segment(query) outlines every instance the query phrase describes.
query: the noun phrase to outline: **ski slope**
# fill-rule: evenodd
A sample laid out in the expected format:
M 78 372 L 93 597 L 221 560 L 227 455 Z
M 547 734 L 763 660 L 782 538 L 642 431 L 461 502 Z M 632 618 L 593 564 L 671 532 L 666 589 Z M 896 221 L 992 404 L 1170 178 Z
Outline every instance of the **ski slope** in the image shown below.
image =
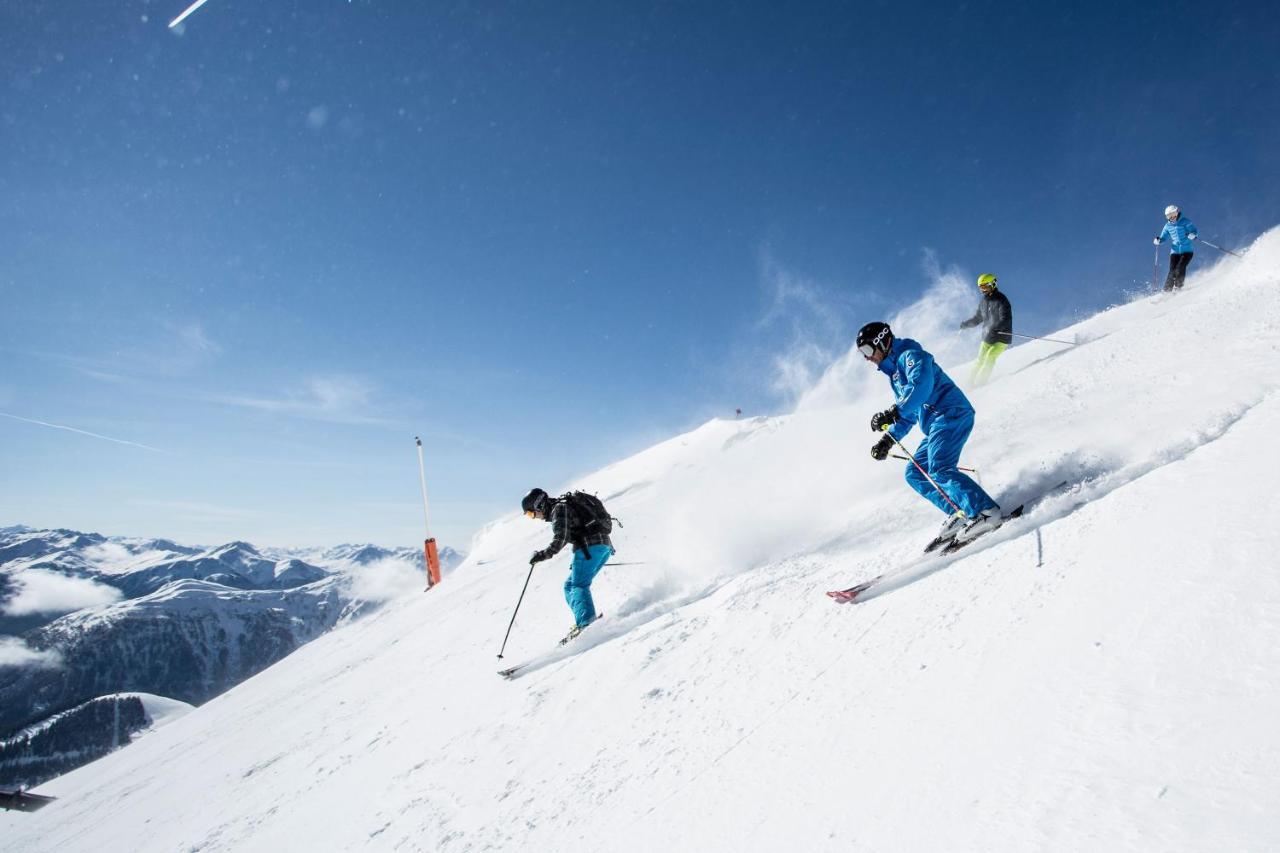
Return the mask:
M 615 537 L 621 563 L 603 570 L 594 587 L 604 620 L 513 682 L 495 671 L 550 651 L 572 622 L 561 595 L 568 555 L 536 567 L 503 662 L 495 657 L 533 551 L 549 539 L 548 527 L 513 515 L 488 527 L 448 582 L 315 640 L 273 667 L 125 749 L 40 788 L 60 800 L 37 814 L 0 815 L 0 849 L 25 851 L 558 850 L 1280 850 L 1280 524 L 1280 456 L 1271 450 L 1280 416 L 1280 228 L 1260 237 L 1243 260 L 1200 258 L 1180 295 L 1137 299 L 1053 334 L 1078 346 L 1030 342 L 1005 354 L 990 385 L 970 393 L 979 417 L 964 460 L 1007 508 L 1068 480 L 1027 518 L 946 559 L 917 562 L 941 517 L 902 483 L 902 463 L 871 461 L 869 415 L 889 402 L 887 382 L 853 357 L 837 363 L 792 416 L 710 423 L 568 485 L 597 492 L 626 526 Z M 944 332 L 971 308 L 972 292 L 950 281 L 890 322 L 942 356 L 962 385 L 972 341 Z M 863 602 L 840 607 L 821 594 L 888 571 L 892 576 Z

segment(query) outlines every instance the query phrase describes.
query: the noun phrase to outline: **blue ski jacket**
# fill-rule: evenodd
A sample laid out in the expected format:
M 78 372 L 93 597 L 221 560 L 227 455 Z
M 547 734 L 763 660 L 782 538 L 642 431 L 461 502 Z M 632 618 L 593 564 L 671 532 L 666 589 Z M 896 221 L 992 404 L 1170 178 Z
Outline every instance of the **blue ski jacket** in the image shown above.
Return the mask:
M 1177 254 L 1194 253 L 1194 245 L 1189 235 L 1198 234 L 1198 230 L 1194 224 L 1184 216 L 1180 215 L 1178 219 L 1173 222 L 1167 222 L 1158 238 L 1162 244 L 1167 236 L 1171 239 L 1171 254 Z
M 895 394 L 899 419 L 888 431 L 900 441 L 917 423 L 925 434 L 929 434 L 934 419 L 940 416 L 955 417 L 975 412 L 967 398 L 927 352 L 913 339 L 895 338 L 889 352 L 879 365 L 879 370 L 887 374 Z

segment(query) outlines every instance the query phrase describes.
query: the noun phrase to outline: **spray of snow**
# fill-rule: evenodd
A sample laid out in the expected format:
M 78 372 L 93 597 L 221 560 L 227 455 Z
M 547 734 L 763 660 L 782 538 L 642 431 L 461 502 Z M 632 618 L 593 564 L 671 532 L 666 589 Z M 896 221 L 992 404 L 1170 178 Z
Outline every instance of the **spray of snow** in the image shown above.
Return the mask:
M 425 574 L 420 565 L 401 559 L 387 558 L 349 569 L 352 579 L 351 594 L 358 599 L 371 602 L 386 602 L 423 590 L 426 582 Z
M 889 317 L 866 317 L 864 321 L 880 320 L 887 321 L 897 336 L 915 339 L 933 354 L 938 363 L 949 366 L 967 360 L 975 347 L 970 339 L 956 334 L 956 328 L 961 320 L 972 314 L 977 298 L 975 288 L 955 269 L 942 270 L 934 255 L 926 255 L 925 268 L 930 284 L 920 298 Z M 885 378 L 863 358 L 851 341 L 847 352 L 827 368 L 818 381 L 800 396 L 796 411 L 810 411 L 856 404 L 884 408 L 888 405 Z
M 829 289 L 782 265 L 766 247 L 760 254 L 761 279 L 768 302 L 766 310 L 756 325 L 762 331 L 781 329 L 786 338 L 784 350 L 771 356 L 770 391 L 792 404 L 811 387 L 838 350 L 835 346 L 843 334 L 841 317 L 849 312 L 837 295 Z

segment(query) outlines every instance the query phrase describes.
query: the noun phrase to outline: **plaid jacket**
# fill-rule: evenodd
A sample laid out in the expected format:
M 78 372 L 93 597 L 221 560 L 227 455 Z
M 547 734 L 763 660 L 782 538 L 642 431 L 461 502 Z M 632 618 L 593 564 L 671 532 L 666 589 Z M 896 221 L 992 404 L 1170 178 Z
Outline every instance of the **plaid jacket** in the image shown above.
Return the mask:
M 551 509 L 547 519 L 553 529 L 553 540 L 549 545 L 536 554 L 539 561 L 548 559 L 560 551 L 568 541 L 576 549 L 586 551 L 590 546 L 603 544 L 612 547 L 612 543 L 608 534 L 598 533 L 588 533 L 583 523 L 565 500 L 556 500 Z

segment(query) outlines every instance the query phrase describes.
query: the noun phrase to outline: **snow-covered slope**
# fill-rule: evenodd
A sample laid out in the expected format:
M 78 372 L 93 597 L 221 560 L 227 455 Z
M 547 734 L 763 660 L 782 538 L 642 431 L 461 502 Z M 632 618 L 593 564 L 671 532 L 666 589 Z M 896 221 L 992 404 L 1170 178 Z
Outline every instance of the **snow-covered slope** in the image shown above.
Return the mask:
M 1280 848 L 1280 683 L 1280 574 L 1274 570 L 1280 531 L 1273 522 L 1280 457 L 1267 451 L 1280 419 L 1280 231 L 1269 232 L 1240 260 L 1202 266 L 1176 298 L 1131 302 L 1053 335 L 1081 345 L 1019 345 L 1001 359 L 994 383 L 971 394 L 980 416 L 964 458 L 1007 506 L 1068 480 L 1027 519 L 954 556 L 909 567 L 940 519 L 901 482 L 902 465 L 873 463 L 868 416 L 889 401 L 884 381 L 833 382 L 794 416 L 708 424 L 572 484 L 598 492 L 626 525 L 616 536 L 619 555 L 594 586 L 605 618 L 558 658 L 511 683 L 497 678 L 495 655 L 525 576 L 527 554 L 547 541 L 547 527 L 515 516 L 492 525 L 448 582 L 332 633 L 135 745 L 42 787 L 60 800 L 36 815 L 0 816 L 0 847 L 17 850 L 937 850 L 1263 850 Z M 509 662 L 546 651 L 568 626 L 563 556 L 536 569 L 506 653 Z M 864 603 L 835 606 L 821 592 L 889 571 L 894 576 Z M 894 324 L 904 336 L 951 323 L 914 306 Z

